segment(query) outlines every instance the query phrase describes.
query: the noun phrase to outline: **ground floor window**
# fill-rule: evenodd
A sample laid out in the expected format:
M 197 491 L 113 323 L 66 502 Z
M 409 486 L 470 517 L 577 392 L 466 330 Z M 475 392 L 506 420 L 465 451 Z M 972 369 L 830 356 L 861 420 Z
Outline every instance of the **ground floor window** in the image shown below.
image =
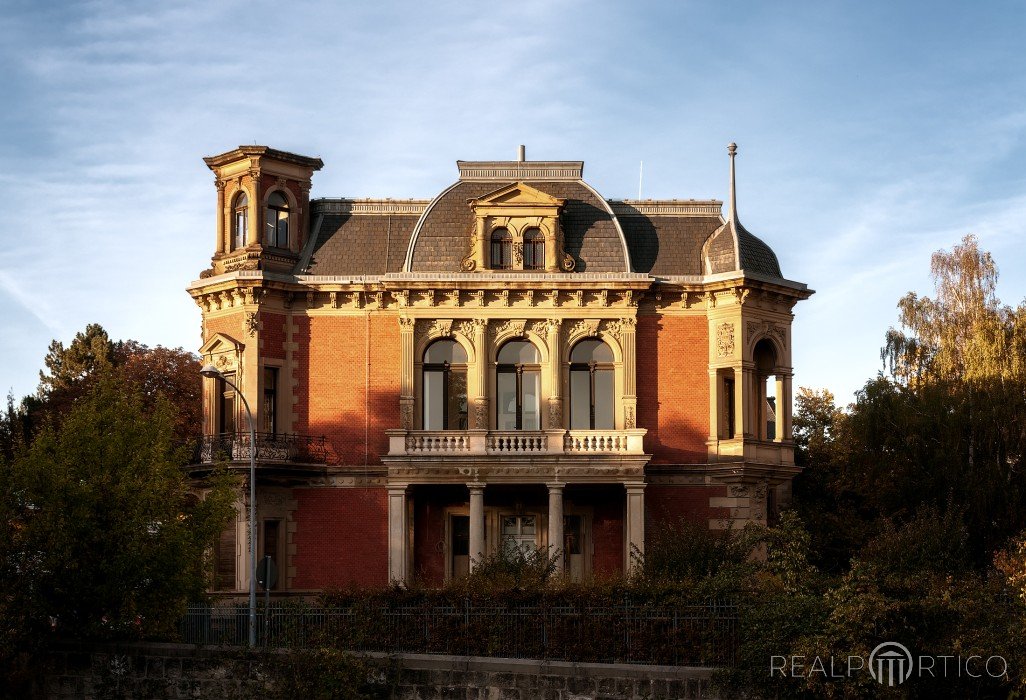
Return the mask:
M 507 553 L 514 553 L 518 550 L 526 555 L 531 555 L 538 549 L 537 540 L 537 518 L 533 515 L 503 515 L 501 524 L 502 546 Z

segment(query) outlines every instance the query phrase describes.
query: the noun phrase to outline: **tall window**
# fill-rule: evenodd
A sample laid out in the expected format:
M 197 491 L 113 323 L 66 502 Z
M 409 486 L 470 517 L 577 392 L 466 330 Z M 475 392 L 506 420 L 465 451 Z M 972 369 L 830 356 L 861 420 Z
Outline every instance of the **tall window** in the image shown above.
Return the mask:
M 248 220 L 248 198 L 245 192 L 241 192 L 235 200 L 233 222 L 234 248 L 244 248 L 247 244 Z
M 724 404 L 725 409 L 724 414 L 725 424 L 724 437 L 732 440 L 735 436 L 736 408 L 735 403 L 735 381 L 732 375 L 723 378 Z
M 491 269 L 512 269 L 512 237 L 507 228 L 498 228 L 492 231 L 491 238 Z
M 263 374 L 263 401 L 262 412 L 263 424 L 262 428 L 265 433 L 276 434 L 277 391 L 278 377 L 278 368 L 266 367 Z
M 614 380 L 613 355 L 609 346 L 599 339 L 591 338 L 578 342 L 573 348 L 570 358 L 570 428 L 578 430 L 610 429 L 614 428 Z
M 281 588 L 280 584 L 285 572 L 282 569 L 279 554 L 279 548 L 281 525 L 281 520 L 264 520 L 263 555 L 260 560 L 269 557 L 274 564 L 277 570 L 277 579 L 274 586 L 269 587 L 273 590 L 277 590 Z
M 230 434 L 235 432 L 235 391 L 228 383 L 221 379 L 216 379 L 216 395 L 215 399 L 216 409 L 215 432 L 221 434 Z M 231 382 L 235 383 L 235 373 L 225 373 L 225 378 Z
M 535 270 L 541 270 L 545 268 L 545 241 L 541 231 L 537 228 L 530 228 L 525 231 L 523 236 L 524 254 L 524 269 Z
M 287 199 L 281 192 L 274 192 L 269 196 L 265 218 L 266 232 L 266 245 L 273 247 L 284 248 L 289 248 L 289 211 Z
M 236 586 L 236 528 L 234 522 L 229 527 L 221 532 L 214 552 L 215 556 L 216 577 L 215 584 L 217 590 L 234 590 Z
M 540 362 L 537 348 L 528 340 L 512 340 L 503 345 L 498 354 L 496 382 L 497 430 L 540 430 Z
M 467 397 L 467 357 L 465 349 L 456 341 L 449 339 L 441 339 L 431 344 L 425 352 L 423 366 L 423 424 L 425 430 L 464 430 L 468 428 Z

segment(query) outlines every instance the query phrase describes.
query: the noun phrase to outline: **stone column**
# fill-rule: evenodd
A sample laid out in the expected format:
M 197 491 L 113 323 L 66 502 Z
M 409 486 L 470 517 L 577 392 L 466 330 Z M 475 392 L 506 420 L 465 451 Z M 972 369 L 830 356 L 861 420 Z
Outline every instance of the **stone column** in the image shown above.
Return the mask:
M 742 402 L 734 408 L 743 418 L 743 437 L 759 439 L 763 433 L 759 428 L 759 417 L 762 412 L 758 404 L 761 393 L 758 389 L 757 379 L 754 367 L 746 364 L 741 367 L 742 381 L 738 383 L 743 387 L 742 392 Z
M 563 491 L 565 484 L 560 482 L 547 484 L 549 497 L 548 508 L 548 530 L 549 556 L 556 555 L 556 572 L 562 573 L 564 566 L 565 552 L 563 552 L 564 545 L 563 516 Z
M 218 210 L 217 227 L 217 236 L 216 253 L 221 254 L 230 249 L 231 244 L 228 240 L 231 234 L 226 234 L 226 230 L 231 230 L 231 225 L 226 226 L 226 220 L 234 214 L 226 211 L 225 190 L 226 183 L 223 180 L 217 179 L 215 185 L 217 192 L 217 206 Z
M 740 438 L 744 437 L 747 431 L 746 385 L 748 375 L 741 364 L 734 368 L 734 433 L 736 438 Z
M 408 317 L 399 317 L 401 346 L 400 393 L 400 427 L 405 430 L 413 430 L 415 425 L 414 416 L 414 406 L 415 402 L 414 391 L 414 339 L 415 319 Z
M 487 381 L 489 353 L 487 343 L 487 319 L 473 319 L 473 337 L 475 357 L 474 382 L 473 416 L 470 422 L 471 428 L 479 430 L 487 430 L 489 426 L 489 406 Z
M 477 564 L 485 555 L 484 491 L 485 483 L 475 482 L 467 484 L 470 493 L 469 504 L 469 544 L 470 566 L 472 571 Z
M 631 554 L 635 552 L 644 556 L 645 540 L 645 531 L 644 483 L 626 483 L 626 533 L 625 570 L 629 571 L 636 565 Z
M 561 320 L 557 318 L 547 319 L 545 326 L 547 331 L 547 340 L 550 364 L 549 373 L 549 381 L 550 389 L 548 401 L 548 414 L 545 425 L 549 430 L 555 430 L 563 428 L 562 409 L 562 357 L 560 343 Z
M 486 238 L 486 222 L 484 217 L 478 216 L 476 220 L 476 234 L 473 252 L 473 258 L 477 270 L 485 270 L 490 266 L 486 264 L 486 250 L 489 250 L 489 242 Z
M 407 498 L 407 485 L 389 485 L 388 490 L 389 554 L 388 561 L 390 581 L 405 585 L 407 576 L 406 568 L 408 557 L 407 551 L 408 535 Z
M 637 427 L 636 414 L 636 317 L 627 317 L 620 320 L 621 335 L 620 339 L 623 352 L 623 373 L 624 378 L 623 401 L 623 423 L 624 429 L 633 429 Z
M 778 375 L 778 387 L 777 391 L 778 413 L 781 417 L 778 420 L 778 431 L 782 440 L 790 441 L 793 439 L 792 432 L 792 375 L 789 372 Z
M 728 432 L 725 428 L 725 422 L 727 418 L 727 412 L 721 402 L 726 395 L 720 391 L 721 385 L 717 368 L 711 368 L 709 372 L 709 434 L 708 438 L 710 441 L 723 439 Z

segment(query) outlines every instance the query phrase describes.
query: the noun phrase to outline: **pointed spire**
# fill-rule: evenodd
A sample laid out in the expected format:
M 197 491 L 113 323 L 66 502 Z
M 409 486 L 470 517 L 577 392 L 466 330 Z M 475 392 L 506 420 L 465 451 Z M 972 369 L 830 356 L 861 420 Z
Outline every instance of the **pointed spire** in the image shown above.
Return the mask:
M 735 225 L 739 224 L 736 205 L 735 165 L 735 159 L 737 148 L 737 144 L 732 142 L 728 146 L 728 151 L 730 159 L 730 176 L 729 199 L 728 222 L 734 223 Z

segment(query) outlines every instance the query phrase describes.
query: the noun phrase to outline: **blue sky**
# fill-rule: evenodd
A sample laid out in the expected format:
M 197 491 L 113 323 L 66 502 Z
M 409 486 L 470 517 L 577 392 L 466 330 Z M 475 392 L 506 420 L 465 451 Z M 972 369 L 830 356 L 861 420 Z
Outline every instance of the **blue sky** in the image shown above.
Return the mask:
M 495 3 L 175 2 L 171 3 L 0 1 L 0 84 L 6 99 L 0 114 L 0 177 L 9 225 L 0 254 L 0 390 L 31 393 L 50 339 L 68 340 L 89 322 L 101 322 L 113 337 L 194 349 L 200 345 L 198 310 L 183 289 L 207 265 L 214 241 L 215 187 L 201 158 L 248 142 L 322 157 L 326 167 L 314 177 L 313 196 L 431 197 L 456 178 L 455 159 L 512 159 L 523 142 L 531 159 L 582 159 L 587 180 L 608 198 L 636 197 L 639 162 L 644 160 L 644 197 L 727 197 L 727 142 L 738 142 L 739 218 L 776 250 L 785 276 L 808 283 L 818 294 L 797 307 L 794 334 L 795 385 L 831 388 L 841 403 L 880 369 L 879 348 L 903 292 L 929 290 L 929 254 L 974 232 L 999 263 L 1002 299 L 1015 305 L 1026 296 L 1026 50 L 1026 5 L 1020 2 L 956 3 L 533 2 Z

